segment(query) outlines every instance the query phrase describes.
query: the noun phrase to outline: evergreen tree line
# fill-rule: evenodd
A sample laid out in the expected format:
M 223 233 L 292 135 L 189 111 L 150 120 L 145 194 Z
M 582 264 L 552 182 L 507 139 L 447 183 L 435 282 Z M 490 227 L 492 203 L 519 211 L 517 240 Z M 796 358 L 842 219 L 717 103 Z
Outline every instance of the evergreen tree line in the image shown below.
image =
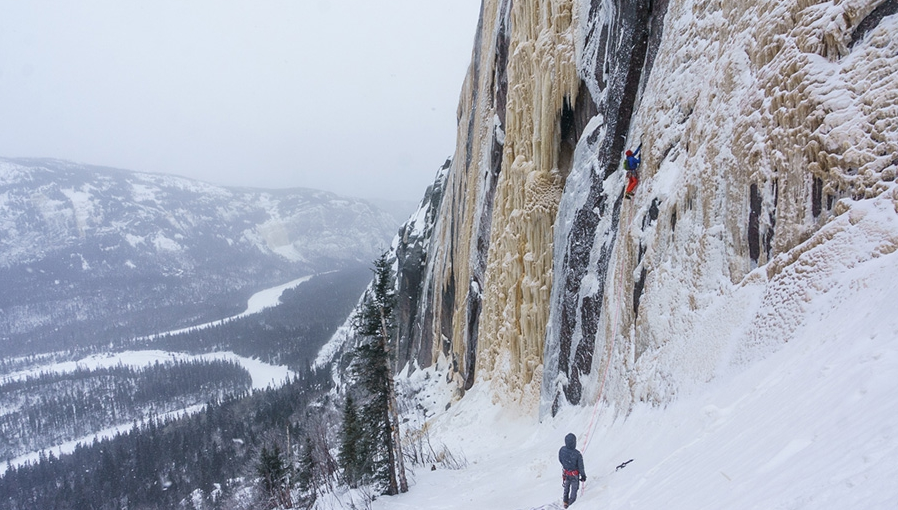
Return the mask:
M 280 388 L 254 392 L 243 397 L 231 397 L 208 405 L 198 413 L 182 418 L 151 421 L 111 438 L 76 447 L 73 453 L 64 455 L 42 454 L 38 461 L 17 467 L 9 465 L 0 480 L 0 510 L 44 509 L 194 508 L 211 509 L 260 508 L 272 500 L 265 490 L 263 463 L 276 470 L 269 478 L 273 492 L 302 483 L 302 457 L 314 437 L 326 437 L 327 426 L 320 406 L 326 409 L 326 395 L 332 377 L 328 371 L 309 371 L 301 374 Z M 334 478 L 322 471 L 328 465 L 323 460 L 329 447 L 325 440 L 318 449 L 306 473 L 305 483 L 311 487 L 310 477 Z M 251 501 L 245 498 L 246 489 L 257 486 Z M 324 398 L 324 402 L 310 408 L 310 404 Z
M 394 278 L 389 260 L 385 254 L 374 262 L 374 280 L 363 298 L 362 306 L 352 318 L 352 325 L 357 335 L 357 347 L 349 354 L 348 373 L 343 373 L 352 380 L 346 392 L 336 448 L 331 448 L 328 431 L 307 427 L 298 447 L 284 455 L 277 444 L 263 449 L 256 466 L 258 486 L 257 499 L 245 502 L 243 508 L 311 508 L 322 494 L 333 491 L 339 485 L 373 490 L 378 493 L 392 495 L 408 490 L 404 464 L 405 460 L 399 435 L 399 424 L 393 378 L 395 366 L 391 347 L 395 326 L 394 309 L 395 305 Z M 325 420 L 324 429 L 331 428 Z M 335 449 L 338 453 L 335 459 L 332 454 Z
M 311 508 L 322 494 L 333 491 L 340 485 L 374 491 L 378 493 L 392 495 L 408 490 L 404 463 L 405 459 L 399 435 L 399 424 L 393 378 L 395 367 L 391 346 L 396 329 L 394 313 L 395 304 L 394 277 L 389 260 L 385 254 L 374 262 L 374 280 L 365 295 L 361 306 L 351 321 L 357 336 L 357 346 L 349 355 L 348 372 L 341 375 L 351 380 L 343 405 L 342 422 L 339 427 L 336 448 L 332 447 L 330 438 L 330 423 L 339 421 L 339 416 L 319 422 L 319 427 L 304 426 L 304 434 L 295 447 L 284 450 L 277 444 L 264 447 L 256 464 L 257 486 L 256 498 L 242 501 L 234 508 Z M 316 414 L 326 409 L 319 407 L 312 412 Z M 335 459 L 332 451 L 338 452 Z
M 29 452 L 88 435 L 98 430 L 222 398 L 226 395 L 247 392 L 253 383 L 250 374 L 236 362 L 223 360 L 190 360 L 161 363 L 139 368 L 121 365 L 95 369 L 79 368 L 72 372 L 60 373 L 44 373 L 0 384 L 0 458 L 10 459 Z
M 338 462 L 333 455 L 334 449 L 330 442 L 331 426 L 336 417 L 330 415 L 328 408 L 322 417 L 323 408 L 316 407 L 300 422 L 302 435 L 296 443 L 283 450 L 277 440 L 273 441 L 270 446 L 263 447 L 256 466 L 255 490 L 250 497 L 238 498 L 230 502 L 233 509 L 248 509 L 312 508 L 321 495 L 335 490 L 341 480 Z

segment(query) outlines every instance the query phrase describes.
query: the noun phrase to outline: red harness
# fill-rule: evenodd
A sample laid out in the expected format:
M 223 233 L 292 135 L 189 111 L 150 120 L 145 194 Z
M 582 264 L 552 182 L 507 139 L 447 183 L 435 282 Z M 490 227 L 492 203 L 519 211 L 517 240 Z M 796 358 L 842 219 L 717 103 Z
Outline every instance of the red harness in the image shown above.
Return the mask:
M 579 471 L 577 470 L 569 470 L 563 469 L 563 472 L 564 476 L 569 477 L 578 477 L 579 475 Z

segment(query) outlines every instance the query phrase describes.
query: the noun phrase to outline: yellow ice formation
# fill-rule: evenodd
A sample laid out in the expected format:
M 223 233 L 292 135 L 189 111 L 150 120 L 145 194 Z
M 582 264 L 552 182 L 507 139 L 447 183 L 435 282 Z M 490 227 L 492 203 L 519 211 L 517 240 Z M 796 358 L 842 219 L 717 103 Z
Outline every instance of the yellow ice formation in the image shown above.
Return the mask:
M 564 101 L 574 101 L 579 81 L 574 60 L 572 1 L 544 1 L 540 2 L 514 2 L 511 20 L 512 29 L 508 75 L 509 85 L 507 123 L 502 172 L 497 189 L 488 262 L 483 314 L 480 321 L 479 349 L 480 371 L 503 388 L 497 394 L 514 394 L 529 385 L 542 360 L 546 324 L 549 316 L 549 296 L 552 284 L 552 228 L 564 185 L 563 173 L 559 168 L 559 122 Z
M 579 84 L 574 57 L 572 1 L 513 2 L 508 67 L 508 96 L 503 165 L 496 191 L 482 313 L 479 324 L 478 346 L 479 374 L 504 387 L 497 394 L 516 397 L 530 385 L 542 359 L 552 277 L 553 226 L 564 183 L 563 172 L 559 169 L 560 119 L 565 100 L 573 102 Z
M 558 168 L 561 113 L 565 102 L 575 102 L 579 82 L 574 57 L 573 0 L 549 0 L 512 3 L 508 19 L 508 58 L 506 70 L 496 69 L 496 41 L 490 38 L 501 22 L 503 2 L 484 1 L 482 25 L 483 45 L 478 69 L 472 66 L 464 87 L 460 108 L 458 146 L 446 196 L 456 220 L 441 219 L 437 234 L 452 243 L 441 243 L 436 263 L 438 278 L 436 311 L 451 305 L 453 311 L 451 339 L 438 320 L 433 322 L 435 340 L 434 356 L 438 355 L 441 341 L 447 341 L 460 366 L 464 366 L 469 318 L 466 305 L 472 274 L 472 261 L 477 255 L 476 238 L 482 228 L 483 176 L 489 172 L 491 143 L 496 121 L 495 75 L 506 73 L 508 82 L 501 169 L 496 185 L 491 218 L 485 218 L 490 232 L 484 287 L 472 290 L 483 293 L 482 312 L 479 319 L 477 375 L 489 379 L 501 379 L 517 390 L 529 383 L 541 362 L 552 275 L 552 228 L 564 183 L 563 173 Z M 441 303 L 450 288 L 454 288 L 454 303 Z M 468 168 L 458 168 L 467 161 L 472 162 Z

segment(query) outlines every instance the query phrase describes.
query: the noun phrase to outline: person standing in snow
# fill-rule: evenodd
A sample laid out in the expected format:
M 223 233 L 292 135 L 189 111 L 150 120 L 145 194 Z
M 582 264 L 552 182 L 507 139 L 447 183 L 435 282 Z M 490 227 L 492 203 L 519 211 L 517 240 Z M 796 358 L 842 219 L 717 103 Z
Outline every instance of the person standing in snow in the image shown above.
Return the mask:
M 569 433 L 565 438 L 565 445 L 559 451 L 558 457 L 563 469 L 563 504 L 565 509 L 576 501 L 580 481 L 586 482 L 586 477 L 582 454 L 576 448 L 576 437 L 573 433 Z
M 638 183 L 638 176 L 637 169 L 642 160 L 638 156 L 641 147 L 641 145 L 635 152 L 628 150 L 626 152 L 626 156 L 625 167 L 627 171 L 628 183 L 626 189 L 625 198 L 631 199 Z

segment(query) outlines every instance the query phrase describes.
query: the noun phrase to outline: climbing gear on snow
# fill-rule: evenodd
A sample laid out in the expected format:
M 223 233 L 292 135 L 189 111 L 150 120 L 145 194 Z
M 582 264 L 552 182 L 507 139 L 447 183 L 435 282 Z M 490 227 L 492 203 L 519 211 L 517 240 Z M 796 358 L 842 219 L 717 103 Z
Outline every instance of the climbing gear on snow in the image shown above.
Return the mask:
M 626 467 L 629 463 L 633 462 L 634 459 L 631 459 L 627 461 L 622 463 L 615 468 L 615 471 L 617 471 Z

